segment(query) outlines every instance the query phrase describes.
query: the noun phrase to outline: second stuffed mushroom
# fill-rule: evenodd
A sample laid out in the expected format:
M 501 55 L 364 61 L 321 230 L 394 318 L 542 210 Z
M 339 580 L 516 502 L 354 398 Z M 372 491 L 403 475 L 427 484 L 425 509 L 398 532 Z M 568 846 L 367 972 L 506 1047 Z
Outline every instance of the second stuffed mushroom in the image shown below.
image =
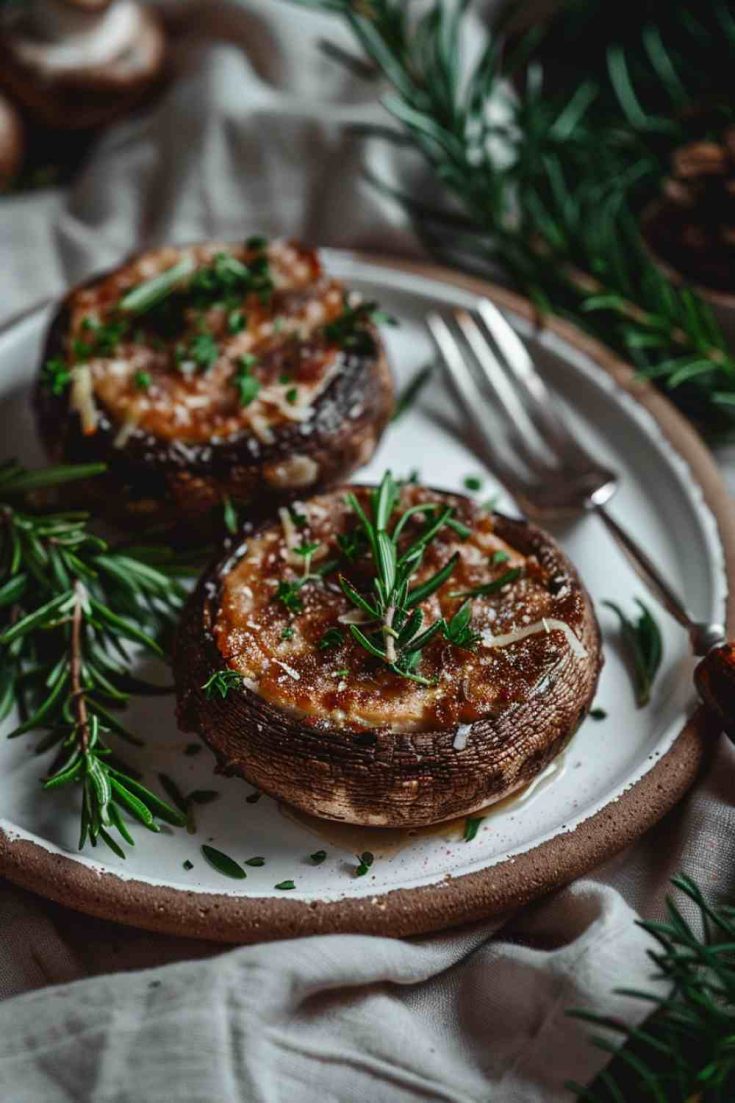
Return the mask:
M 107 474 L 86 487 L 93 507 L 117 522 L 174 525 L 206 533 L 226 502 L 247 508 L 253 517 L 297 496 L 331 485 L 369 459 L 392 411 L 393 387 L 373 308 L 326 275 L 314 250 L 289 242 L 253 238 L 241 245 L 208 244 L 154 249 L 69 293 L 52 323 L 35 399 L 41 433 L 54 461 L 107 463 Z

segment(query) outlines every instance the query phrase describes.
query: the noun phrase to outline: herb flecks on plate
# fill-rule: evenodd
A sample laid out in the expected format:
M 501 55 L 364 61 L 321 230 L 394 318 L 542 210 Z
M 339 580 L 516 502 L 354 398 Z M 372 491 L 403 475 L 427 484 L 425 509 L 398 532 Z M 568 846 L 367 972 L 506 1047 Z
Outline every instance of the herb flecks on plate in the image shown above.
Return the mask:
M 247 877 L 247 873 L 238 862 L 227 854 L 216 848 L 207 844 L 202 844 L 201 851 L 208 863 L 218 872 L 232 879 L 242 880 Z
M 660 667 L 663 655 L 663 644 L 660 630 L 648 607 L 641 600 L 635 599 L 640 611 L 635 618 L 630 618 L 615 602 L 605 601 L 603 604 L 613 611 L 618 619 L 621 631 L 621 636 L 631 668 L 634 683 L 636 702 L 639 708 L 646 706 L 650 702 L 652 687 Z

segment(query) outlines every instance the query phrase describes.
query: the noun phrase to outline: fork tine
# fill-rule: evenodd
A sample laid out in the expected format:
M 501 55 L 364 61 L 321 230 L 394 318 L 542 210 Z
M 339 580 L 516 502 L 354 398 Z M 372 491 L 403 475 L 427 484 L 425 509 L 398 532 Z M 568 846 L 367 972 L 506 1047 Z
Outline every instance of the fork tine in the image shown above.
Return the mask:
M 550 451 L 561 459 L 568 458 L 577 462 L 592 463 L 591 458 L 584 448 L 573 438 L 568 428 L 558 413 L 553 399 L 544 381 L 535 368 L 526 347 L 500 310 L 488 298 L 478 301 L 477 312 L 489 337 L 494 343 L 500 355 L 496 361 L 520 392 L 518 400 L 524 408 L 536 431 Z
M 489 430 L 487 420 L 482 415 L 486 400 L 466 362 L 459 345 L 445 321 L 440 315 L 433 313 L 428 316 L 427 325 L 438 350 L 450 381 L 467 415 L 474 425 L 486 449 L 489 465 L 500 481 L 513 496 L 520 499 L 524 499 L 524 483 L 507 462 L 498 447 L 497 439 Z
M 456 371 L 463 375 L 465 397 L 469 396 L 469 379 L 474 389 L 472 396 L 472 416 L 476 419 L 477 403 L 485 410 L 500 406 L 505 415 L 502 431 L 514 453 L 514 462 L 519 456 L 533 475 L 542 480 L 548 477 L 555 470 L 554 463 L 524 412 L 522 404 L 498 363 L 493 363 L 494 352 L 487 344 L 469 314 L 463 311 L 454 311 L 452 317 L 459 331 L 459 344 L 446 318 L 445 344 L 450 340 L 456 347 Z
M 514 438 L 514 446 L 526 455 L 528 464 L 541 475 L 547 467 L 554 466 L 555 453 L 547 447 L 544 435 L 537 430 L 533 417 L 529 415 L 523 396 L 517 389 L 472 316 L 465 310 L 455 310 L 453 315 L 481 371 L 483 382 L 489 385 L 505 413 L 509 428 Z M 546 455 L 544 464 L 539 463 L 538 444 Z M 536 448 L 532 448 L 532 442 L 536 443 Z

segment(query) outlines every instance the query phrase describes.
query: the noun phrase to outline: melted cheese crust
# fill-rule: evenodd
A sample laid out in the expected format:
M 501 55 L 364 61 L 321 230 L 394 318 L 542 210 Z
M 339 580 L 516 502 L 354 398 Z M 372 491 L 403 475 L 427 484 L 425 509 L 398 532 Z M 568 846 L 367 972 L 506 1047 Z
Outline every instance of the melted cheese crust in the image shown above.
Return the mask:
M 182 313 L 180 327 L 172 334 L 157 330 L 153 314 L 137 318 L 111 354 L 86 357 L 94 399 L 120 433 L 117 442 L 121 446 L 134 431 L 161 439 L 195 444 L 223 440 L 245 431 L 270 444 L 272 428 L 291 422 L 309 422 L 313 402 L 342 368 L 342 351 L 325 339 L 321 329 L 343 312 L 343 285 L 324 276 L 317 253 L 289 242 L 273 242 L 266 249 L 274 290 L 270 297 L 247 293 L 238 304 L 214 305 L 203 311 L 188 306 Z M 217 243 L 180 248 L 164 247 L 143 255 L 87 287 L 75 291 L 69 299 L 69 330 L 65 341 L 68 355 L 76 342 L 94 342 L 93 326 L 114 321 L 119 301 L 128 291 L 191 256 L 198 269 L 210 264 L 218 254 L 226 253 L 245 263 L 256 255 L 253 249 Z M 250 370 L 260 388 L 254 400 L 244 406 L 233 382 L 242 356 L 255 357 Z M 206 370 L 186 362 L 186 351 L 203 332 L 216 341 L 216 359 Z M 241 310 L 245 321 L 239 332 L 230 332 L 232 310 Z M 141 372 L 151 380 L 145 389 L 137 384 Z
M 301 587 L 302 612 L 292 614 L 275 595 L 280 581 L 295 581 L 304 573 L 293 553 L 294 533 L 289 522 L 262 529 L 249 543 L 244 555 L 222 579 L 220 603 L 214 626 L 214 639 L 226 665 L 242 674 L 246 685 L 272 704 L 317 726 L 353 729 L 434 730 L 489 717 L 549 685 L 555 668 L 570 647 L 563 631 L 556 629 L 528 636 L 503 648 L 480 645 L 473 651 L 463 650 L 437 635 L 424 650 L 419 673 L 437 681 L 428 688 L 394 674 L 355 642 L 342 618 L 355 612 L 337 583 L 337 571 Z M 522 566 L 523 576 L 494 594 L 473 599 L 473 629 L 497 635 L 570 612 L 569 586 L 562 595 L 534 557 L 526 557 L 495 536 L 492 515 L 467 500 L 409 485 L 401 491 L 401 508 L 427 501 L 454 505 L 456 518 L 472 530 L 464 541 L 446 526 L 429 548 L 411 586 L 435 573 L 457 551 L 460 559 L 450 579 L 422 605 L 425 629 L 437 616 L 452 617 L 463 601 L 452 592 L 481 585 L 501 576 L 511 567 Z M 338 491 L 296 507 L 308 520 L 297 536 L 308 542 L 320 542 L 314 565 L 341 556 L 335 537 L 356 528 L 356 518 Z M 373 567 L 366 556 L 353 564 L 341 557 L 338 570 L 369 597 Z M 420 513 L 408 525 L 403 536 L 413 541 L 426 521 Z M 320 647 L 326 631 L 336 628 L 342 633 L 338 646 Z M 494 552 L 503 551 L 510 557 L 499 564 L 492 561 Z M 357 487 L 358 497 L 365 501 L 367 492 Z

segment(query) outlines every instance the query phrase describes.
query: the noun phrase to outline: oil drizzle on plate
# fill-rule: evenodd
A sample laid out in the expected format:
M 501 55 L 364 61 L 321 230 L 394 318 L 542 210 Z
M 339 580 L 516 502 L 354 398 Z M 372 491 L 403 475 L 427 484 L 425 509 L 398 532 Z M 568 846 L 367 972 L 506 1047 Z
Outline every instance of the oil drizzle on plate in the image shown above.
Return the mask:
M 366 850 L 381 858 L 389 857 L 410 846 L 417 840 L 428 837 L 438 837 L 454 843 L 462 838 L 467 817 L 461 817 L 421 828 L 403 829 L 368 827 L 319 819 L 285 804 L 278 806 L 282 815 L 296 823 L 323 841 L 353 854 L 359 854 Z M 513 809 L 527 806 L 556 779 L 564 773 L 566 766 L 566 752 L 563 752 L 526 786 L 503 799 L 472 813 L 473 818 L 481 818 L 486 822 Z

